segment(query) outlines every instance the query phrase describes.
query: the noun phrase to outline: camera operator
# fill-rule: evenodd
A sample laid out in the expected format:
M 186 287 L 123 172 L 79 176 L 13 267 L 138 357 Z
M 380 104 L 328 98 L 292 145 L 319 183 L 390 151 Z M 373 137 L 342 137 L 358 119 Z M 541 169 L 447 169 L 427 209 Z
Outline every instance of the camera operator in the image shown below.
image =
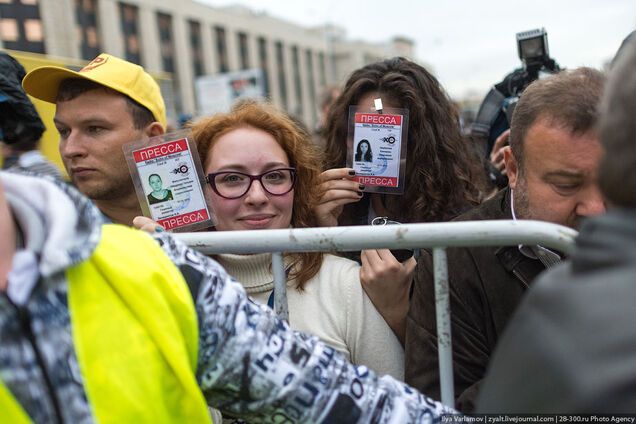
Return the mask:
M 548 46 L 547 33 L 543 28 L 518 33 L 516 34 L 518 54 L 523 66 L 510 73 L 500 82 L 492 87 L 482 103 L 475 121 L 472 125 L 471 132 L 475 140 L 483 142 L 484 148 L 484 157 L 491 159 L 486 164 L 488 179 L 498 188 L 502 188 L 508 185 L 508 180 L 506 175 L 502 148 L 508 145 L 509 130 L 513 110 L 522 93 L 530 83 L 545 76 L 559 72 L 561 69 L 554 59 L 550 58 Z

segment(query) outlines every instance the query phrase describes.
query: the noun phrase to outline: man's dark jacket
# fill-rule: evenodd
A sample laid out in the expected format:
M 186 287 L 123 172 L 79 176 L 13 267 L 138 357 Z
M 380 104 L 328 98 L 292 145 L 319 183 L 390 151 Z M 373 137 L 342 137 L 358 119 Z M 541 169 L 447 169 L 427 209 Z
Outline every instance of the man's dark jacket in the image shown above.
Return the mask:
M 452 248 L 447 249 L 451 312 L 451 333 L 452 337 L 456 407 L 463 412 L 470 412 L 474 410 L 478 386 L 485 374 L 490 357 L 499 338 L 529 284 L 545 268 L 539 260 L 529 258 L 521 253 L 517 246 L 502 247 L 486 247 Z M 405 380 L 409 384 L 436 400 L 440 398 L 439 366 L 437 345 L 433 267 L 430 253 L 425 252 L 418 260 L 410 309 L 407 319 Z M 506 188 L 478 207 L 459 216 L 453 221 L 512 219 L 510 207 L 510 192 Z
M 507 413 L 636 413 L 636 255 L 636 210 L 613 210 L 603 216 L 590 219 L 583 223 L 571 260 L 543 274 L 529 291 L 500 341 L 483 384 L 478 404 L 478 412 Z

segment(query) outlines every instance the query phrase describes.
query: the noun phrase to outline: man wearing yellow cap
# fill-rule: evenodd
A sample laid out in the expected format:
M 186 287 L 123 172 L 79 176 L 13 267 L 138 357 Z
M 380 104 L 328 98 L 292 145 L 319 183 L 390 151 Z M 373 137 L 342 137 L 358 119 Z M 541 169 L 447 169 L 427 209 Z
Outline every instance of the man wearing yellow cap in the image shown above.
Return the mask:
M 27 74 L 23 81 L 24 90 L 31 96 L 57 105 L 54 121 L 60 136 L 60 152 L 67 171 L 76 187 L 96 204 L 103 214 L 116 223 L 131 225 L 134 217 L 142 214 L 122 151 L 122 145 L 144 138 L 163 134 L 166 129 L 165 107 L 158 84 L 142 67 L 107 54 L 102 53 L 78 72 L 64 68 L 49 66 L 38 68 Z

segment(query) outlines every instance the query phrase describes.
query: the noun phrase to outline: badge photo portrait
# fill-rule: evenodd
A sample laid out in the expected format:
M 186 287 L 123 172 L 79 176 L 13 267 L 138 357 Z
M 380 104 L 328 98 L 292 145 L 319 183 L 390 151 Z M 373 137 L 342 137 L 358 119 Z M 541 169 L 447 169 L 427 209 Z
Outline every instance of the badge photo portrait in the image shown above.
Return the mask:
M 156 173 L 151 173 L 148 178 L 148 184 L 150 187 L 150 191 L 147 195 L 149 205 L 152 205 L 168 201 L 173 199 L 173 195 L 171 190 L 163 187 L 163 180 L 160 175 Z
M 355 159 L 353 159 L 357 162 L 373 162 L 373 154 L 370 142 L 366 139 L 361 139 L 356 146 Z

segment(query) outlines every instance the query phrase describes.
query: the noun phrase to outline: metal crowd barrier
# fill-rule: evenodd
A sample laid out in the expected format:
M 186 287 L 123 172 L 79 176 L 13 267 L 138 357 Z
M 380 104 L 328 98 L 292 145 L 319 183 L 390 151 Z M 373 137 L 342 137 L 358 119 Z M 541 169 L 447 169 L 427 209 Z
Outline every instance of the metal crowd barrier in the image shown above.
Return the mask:
M 274 278 L 275 310 L 279 317 L 287 320 L 286 281 L 282 253 L 287 252 L 318 251 L 332 252 L 382 248 L 407 249 L 432 248 L 433 253 L 441 397 L 443 404 L 454 406 L 454 397 L 449 292 L 446 253 L 446 247 L 530 245 L 538 244 L 568 254 L 572 251 L 577 231 L 559 225 L 537 221 L 493 220 L 437 223 L 427 223 L 381 226 L 361 226 L 249 231 L 235 231 L 175 234 L 183 242 L 205 254 L 216 254 L 227 253 L 242 254 L 271 252 Z

